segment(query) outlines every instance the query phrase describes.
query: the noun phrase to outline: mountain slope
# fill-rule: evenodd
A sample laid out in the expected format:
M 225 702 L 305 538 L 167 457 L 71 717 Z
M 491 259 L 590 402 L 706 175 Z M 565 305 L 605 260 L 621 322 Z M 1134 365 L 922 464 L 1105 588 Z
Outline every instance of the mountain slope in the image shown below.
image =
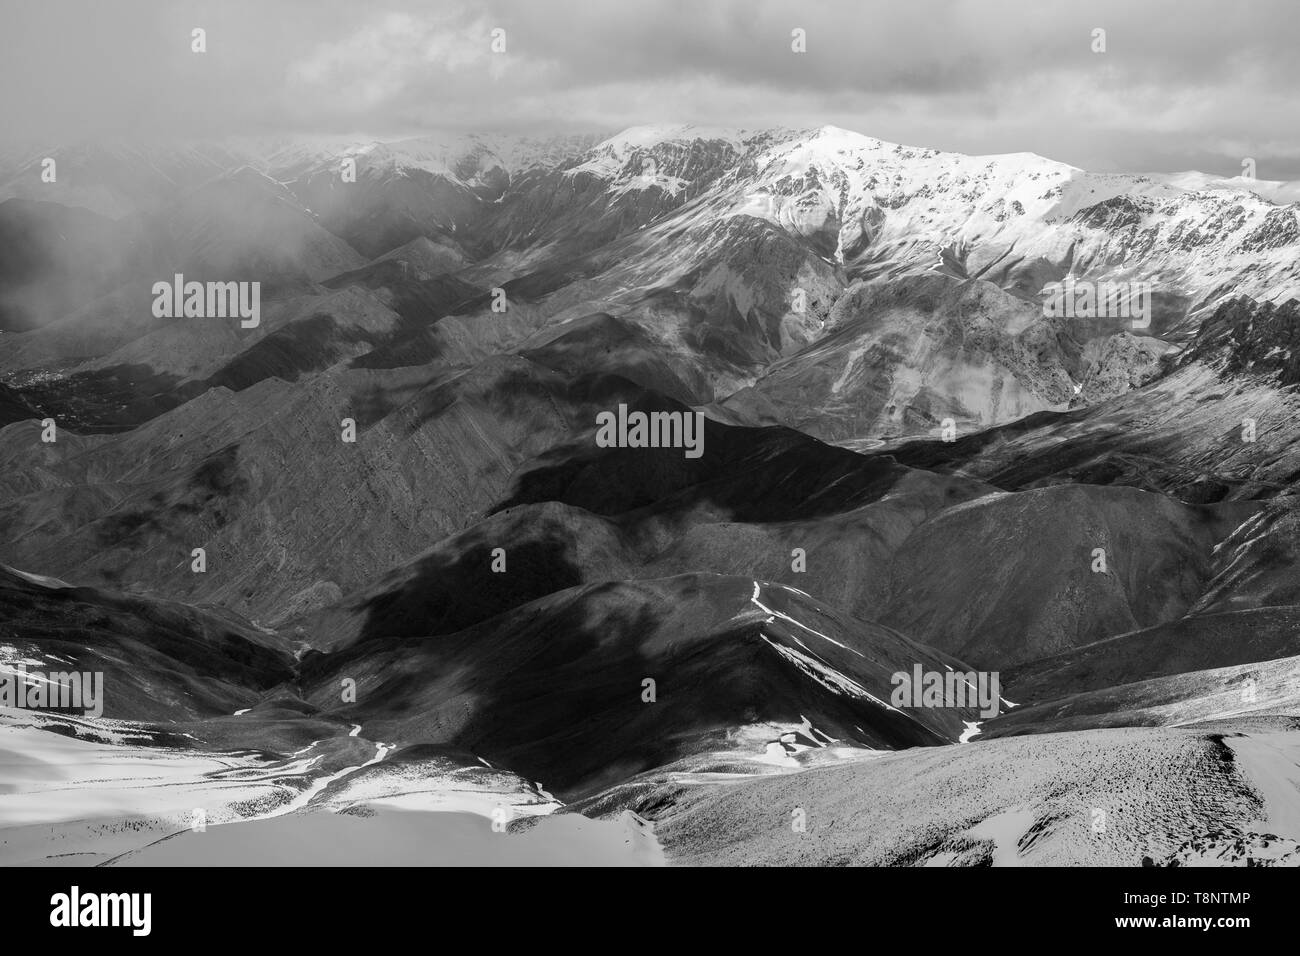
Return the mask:
M 802 593 L 746 579 L 697 574 L 633 583 L 608 583 L 563 590 L 458 632 L 390 636 L 382 631 L 340 653 L 306 656 L 303 675 L 310 699 L 388 739 L 442 742 L 475 752 L 563 795 L 589 793 L 631 774 L 692 753 L 730 749 L 745 742 L 730 735 L 745 724 L 814 725 L 798 743 L 822 748 L 832 737 L 852 746 L 873 748 L 933 744 L 955 739 L 970 711 L 955 709 L 903 711 L 889 706 L 890 674 L 921 662 L 928 670 L 961 665 L 886 628 L 820 610 Z M 356 680 L 356 704 L 338 704 L 341 679 Z M 763 756 L 764 741 L 750 741 L 751 759 Z M 765 744 L 779 744 L 782 731 L 771 734 Z

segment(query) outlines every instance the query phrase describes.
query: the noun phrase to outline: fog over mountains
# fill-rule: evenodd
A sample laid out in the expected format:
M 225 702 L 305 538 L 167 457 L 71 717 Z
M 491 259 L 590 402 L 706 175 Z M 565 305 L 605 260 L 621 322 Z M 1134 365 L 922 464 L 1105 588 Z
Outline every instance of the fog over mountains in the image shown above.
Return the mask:
M 1295 865 L 1300 863 L 1300 511 L 1300 183 L 1200 174 L 1098 174 L 1030 153 L 973 156 L 890 143 L 837 127 L 743 129 L 656 125 L 583 135 L 435 134 L 397 140 L 281 136 L 184 143 L 99 142 L 0 155 L 0 667 L 103 673 L 103 716 L 0 705 L 0 863 L 189 864 L 315 860 L 338 832 L 371 834 L 373 859 L 331 862 L 913 865 Z M 702 413 L 701 455 L 646 440 L 597 441 L 599 421 L 624 406 L 659 424 Z M 183 301 L 189 284 L 258 283 L 258 315 L 158 314 L 159 282 Z M 898 677 L 919 669 L 964 690 L 900 704 Z

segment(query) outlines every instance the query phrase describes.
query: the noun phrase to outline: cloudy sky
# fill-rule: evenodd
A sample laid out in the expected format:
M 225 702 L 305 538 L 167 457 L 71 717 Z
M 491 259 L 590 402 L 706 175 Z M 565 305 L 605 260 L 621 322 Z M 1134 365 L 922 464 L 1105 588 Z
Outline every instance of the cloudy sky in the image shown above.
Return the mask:
M 887 140 L 973 153 L 1028 150 L 1093 170 L 1240 172 L 1243 157 L 1254 157 L 1260 179 L 1300 179 L 1300 6 L 1293 0 L 1120 0 L 1116 2 L 1037 0 L 476 0 L 471 3 L 373 0 L 0 0 L 0 138 L 58 144 L 112 136 L 201 138 L 276 133 L 400 135 L 440 129 L 613 130 L 640 123 L 685 122 L 742 127 L 838 125 Z M 206 29 L 207 53 L 191 53 L 191 30 Z M 806 31 L 806 54 L 790 50 L 795 27 Z M 1105 29 L 1105 53 L 1092 51 L 1097 28 Z M 491 50 L 496 29 L 504 30 L 505 52 Z

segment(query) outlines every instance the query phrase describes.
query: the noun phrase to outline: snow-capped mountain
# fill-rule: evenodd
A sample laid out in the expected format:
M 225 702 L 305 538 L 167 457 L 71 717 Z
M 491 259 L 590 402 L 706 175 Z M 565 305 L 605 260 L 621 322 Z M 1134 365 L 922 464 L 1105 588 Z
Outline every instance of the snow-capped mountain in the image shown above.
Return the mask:
M 1095 174 L 1029 153 L 974 156 L 889 143 L 838 128 L 757 131 L 640 126 L 597 144 L 568 175 L 585 173 L 606 180 L 611 193 L 656 189 L 673 199 L 687 195 L 698 200 L 694 216 L 752 215 L 807 237 L 823 236 L 834 245 L 830 257 L 854 273 L 872 274 L 887 264 L 947 271 L 966 277 L 1013 276 L 1032 271 L 1039 261 L 1079 276 L 1146 279 L 1171 295 L 1186 295 L 1202 306 L 1224 283 L 1265 300 L 1283 299 L 1300 291 L 1300 263 L 1294 253 L 1300 238 L 1300 183 L 1268 182 L 1191 173 L 1161 175 Z
M 388 275 L 428 282 L 449 275 L 477 290 L 508 287 L 520 325 L 504 331 L 517 348 L 534 335 L 564 334 L 568 323 L 601 313 L 638 329 L 676 362 L 692 402 L 726 401 L 733 412 L 805 427 L 833 441 L 877 440 L 933 431 L 947 418 L 968 429 L 1117 394 L 1158 375 L 1162 356 L 1191 340 L 1204 314 L 1232 295 L 1280 303 L 1300 292 L 1300 185 L 1199 174 L 1094 174 L 1029 153 L 974 156 L 891 143 L 837 128 L 747 130 L 683 126 L 642 126 L 608 137 L 433 134 L 412 138 L 283 138 L 169 146 L 118 144 L 49 151 L 60 165 L 56 183 L 41 183 L 38 155 L 0 172 L 0 196 L 27 197 L 15 242 L 41 217 L 41 201 L 94 208 L 121 223 L 122 238 L 104 243 L 150 249 L 147 270 L 172 261 L 278 263 L 274 280 L 289 289 L 373 261 L 369 281 L 388 289 L 384 308 L 396 307 Z M 28 312 L 55 301 L 60 316 L 23 315 L 27 327 L 63 319 L 60 343 L 25 342 L 6 365 L 101 358 L 134 336 L 68 334 L 82 322 L 74 308 L 106 284 L 45 297 L 39 284 L 9 292 Z M 1145 283 L 1152 310 L 1144 323 L 1110 315 L 1044 316 L 1044 287 L 1065 281 Z M 282 245 L 258 223 L 280 222 L 295 240 L 279 252 L 238 257 L 233 251 Z M 50 238 L 51 282 L 91 251 L 65 252 Z M 220 203 L 195 217 L 196 197 L 237 196 L 227 216 Z M 201 240 L 205 222 L 222 221 L 219 240 Z
M 598 141 L 596 135 L 534 136 L 451 134 L 384 140 L 366 137 L 242 140 L 169 146 L 126 144 L 33 150 L 0 166 L 0 200 L 13 196 L 78 205 L 118 217 L 178 196 L 240 166 L 251 166 L 293 189 L 306 206 L 320 213 L 322 181 L 340 189 L 343 164 L 353 161 L 360 193 L 414 177 L 427 177 L 425 190 L 450 189 L 445 204 L 524 202 L 531 191 L 552 188 L 539 173 L 562 173 L 571 201 L 591 179 L 600 183 L 615 207 L 650 193 L 658 213 L 676 209 L 683 224 L 748 214 L 812 241 L 851 277 L 875 275 L 900 267 L 990 278 L 1028 294 L 1044 267 L 1079 276 L 1152 280 L 1157 290 L 1205 306 L 1229 284 L 1238 292 L 1274 302 L 1297 292 L 1300 185 L 1189 172 L 1174 174 L 1094 174 L 1029 153 L 972 156 L 887 142 L 838 128 L 754 130 L 677 126 L 635 127 Z M 519 244 L 519 230 L 491 237 L 503 212 L 473 205 L 447 210 L 429 227 L 483 232 L 489 245 Z M 57 183 L 41 183 L 41 160 L 48 156 L 60 163 Z

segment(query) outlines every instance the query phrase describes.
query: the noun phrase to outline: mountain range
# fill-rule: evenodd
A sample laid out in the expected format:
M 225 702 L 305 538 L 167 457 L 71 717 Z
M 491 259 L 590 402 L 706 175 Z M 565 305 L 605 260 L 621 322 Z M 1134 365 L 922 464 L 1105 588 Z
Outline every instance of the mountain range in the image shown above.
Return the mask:
M 0 862 L 205 861 L 186 816 L 197 805 L 220 826 L 252 827 L 288 861 L 321 840 L 313 810 L 339 810 L 342 826 L 417 827 L 392 808 L 472 814 L 475 841 L 495 808 L 511 807 L 511 833 L 555 855 L 572 825 L 636 862 L 927 865 L 1300 863 L 1300 655 L 1295 493 L 1300 477 L 1300 184 L 1182 174 L 1094 174 L 1028 153 L 975 157 L 883 142 L 838 128 L 739 130 L 654 125 L 607 134 L 524 137 L 491 134 L 77 146 L 5 152 L 0 170 L 0 665 L 93 670 L 106 675 L 104 719 L 0 708 L 1 745 L 24 770 L 0 789 Z M 261 321 L 155 315 L 153 286 L 180 276 L 197 283 L 259 282 Z M 659 416 L 703 414 L 703 451 L 597 443 L 597 415 L 623 407 Z M 917 709 L 896 703 L 897 676 L 914 671 L 1000 676 L 995 717 L 971 701 Z M 1044 293 L 1058 283 L 1143 290 L 1150 314 L 1053 314 Z M 95 777 L 41 766 L 118 766 L 99 800 L 75 795 Z M 145 761 L 171 789 L 129 769 Z

